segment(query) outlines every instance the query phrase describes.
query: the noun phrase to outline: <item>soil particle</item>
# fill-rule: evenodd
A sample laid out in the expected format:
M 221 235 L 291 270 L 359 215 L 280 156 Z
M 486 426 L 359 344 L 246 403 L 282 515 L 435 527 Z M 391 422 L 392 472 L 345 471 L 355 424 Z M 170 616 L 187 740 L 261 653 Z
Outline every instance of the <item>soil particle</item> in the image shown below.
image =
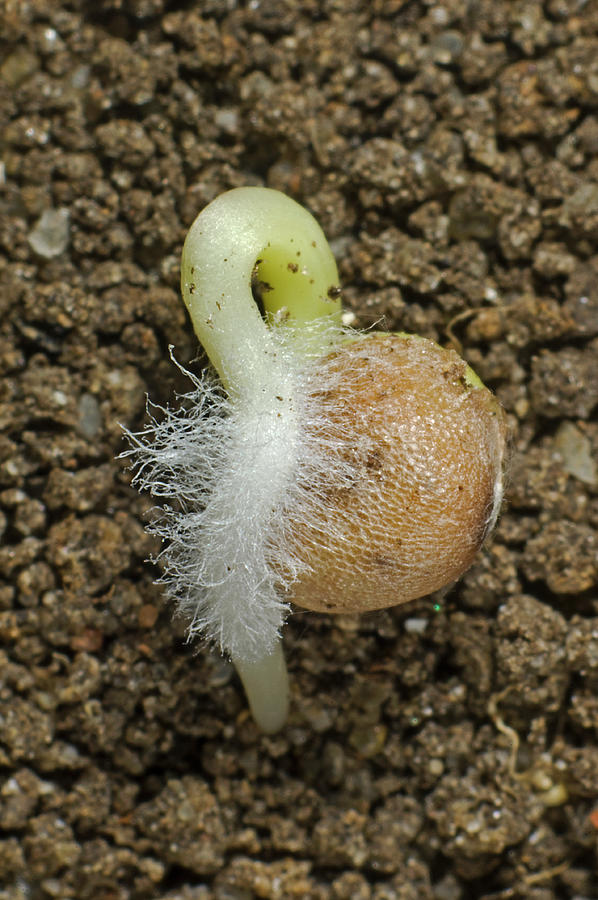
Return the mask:
M 534 537 L 529 540 L 525 549 L 522 560 L 523 571 L 531 581 L 543 580 L 554 594 L 573 594 L 585 591 L 598 584 L 598 539 L 595 529 L 580 523 L 559 521 L 549 523 Z
M 598 292 L 596 288 L 596 273 L 598 266 L 598 260 L 594 258 L 586 263 L 578 263 L 567 280 L 566 289 L 566 299 L 562 309 L 573 318 L 576 328 L 576 334 L 582 336 L 593 336 L 598 334 Z
M 52 718 L 43 712 L 32 703 L 14 695 L 7 709 L 3 724 L 3 745 L 6 751 L 5 764 L 9 760 L 16 762 L 31 762 L 39 759 L 45 748 L 51 743 L 54 731 Z
M 169 862 L 176 863 L 201 876 L 219 871 L 223 862 L 223 851 L 226 845 L 224 825 L 216 799 L 203 780 L 186 775 L 182 780 L 171 779 L 154 799 L 137 807 L 135 814 L 135 823 L 141 834 L 145 836 L 149 847 Z
M 532 360 L 532 379 L 530 385 L 530 397 L 534 410 L 541 415 L 551 417 L 564 415 L 568 417 L 585 419 L 589 417 L 598 402 L 598 342 L 591 342 L 584 351 L 568 348 L 555 352 L 543 352 Z
M 69 825 L 55 814 L 47 813 L 30 819 L 31 835 L 24 839 L 24 848 L 28 859 L 29 877 L 36 880 L 46 880 L 66 868 L 72 868 L 76 863 L 81 851 L 79 844 L 75 841 L 73 832 Z
M 532 707 L 545 712 L 555 712 L 560 708 L 568 682 L 565 645 L 566 624 L 564 618 L 549 606 L 541 603 L 530 596 L 523 595 L 514 598 L 499 610 L 497 625 L 497 673 L 500 687 L 516 690 L 522 707 Z
M 123 531 L 115 521 L 105 516 L 91 515 L 81 519 L 70 517 L 53 526 L 48 535 L 48 560 L 58 571 L 65 588 L 74 592 L 83 592 L 89 596 L 106 589 L 110 584 L 115 576 L 127 568 L 130 558 L 129 543 L 125 541 Z
M 534 819 L 539 818 L 540 808 L 521 786 L 510 784 L 508 790 L 484 784 L 480 778 L 481 773 L 467 773 L 461 777 L 446 776 L 426 800 L 426 813 L 436 828 L 447 854 L 454 859 L 457 872 L 469 880 L 489 873 L 496 867 L 501 853 L 508 847 L 523 841 L 530 832 Z

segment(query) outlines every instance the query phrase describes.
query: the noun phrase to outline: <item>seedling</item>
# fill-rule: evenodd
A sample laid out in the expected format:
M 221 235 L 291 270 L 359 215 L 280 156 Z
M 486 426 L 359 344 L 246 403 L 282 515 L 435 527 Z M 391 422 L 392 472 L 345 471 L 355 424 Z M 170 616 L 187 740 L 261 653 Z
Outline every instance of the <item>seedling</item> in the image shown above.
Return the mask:
M 307 211 L 282 193 L 264 188 L 237 188 L 218 197 L 199 214 L 186 237 L 182 258 L 182 293 L 196 333 L 214 367 L 199 378 L 188 373 L 194 385 L 179 410 L 162 410 L 139 435 L 129 434 L 137 486 L 170 501 L 149 528 L 166 541 L 161 557 L 167 591 L 189 622 L 188 637 L 203 636 L 233 661 L 243 682 L 255 720 L 265 732 L 275 732 L 285 723 L 288 707 L 288 684 L 280 631 L 293 603 L 311 610 L 334 612 L 366 611 L 403 603 L 455 581 L 469 566 L 496 519 L 501 500 L 505 426 L 501 405 L 457 354 L 421 337 L 403 334 L 349 333 L 341 326 L 337 268 L 321 228 Z

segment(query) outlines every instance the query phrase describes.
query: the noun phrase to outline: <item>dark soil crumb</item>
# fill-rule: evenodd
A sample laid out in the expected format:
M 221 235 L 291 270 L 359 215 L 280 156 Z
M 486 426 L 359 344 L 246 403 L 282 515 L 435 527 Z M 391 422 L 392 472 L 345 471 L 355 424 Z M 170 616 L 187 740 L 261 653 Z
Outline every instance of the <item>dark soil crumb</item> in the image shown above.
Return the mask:
M 0 900 L 329 900 L 595 900 L 598 896 L 598 6 L 595 0 L 283 0 L 176 2 L 168 0 L 4 0 L 0 13 Z M 236 674 L 224 659 L 184 644 L 184 625 L 164 605 L 149 558 L 157 549 L 143 529 L 151 502 L 130 489 L 130 473 L 114 458 L 122 448 L 121 425 L 141 427 L 146 393 L 164 405 L 188 386 L 167 353 L 198 370 L 202 361 L 178 294 L 178 262 L 184 234 L 200 208 L 226 188 L 261 183 L 287 192 L 315 212 L 337 255 L 346 305 L 357 325 L 416 331 L 460 350 L 503 401 L 510 422 L 511 462 L 506 503 L 495 536 L 459 585 L 444 595 L 358 619 L 297 613 L 284 631 L 293 692 L 289 724 L 277 737 L 262 737 L 251 721 Z

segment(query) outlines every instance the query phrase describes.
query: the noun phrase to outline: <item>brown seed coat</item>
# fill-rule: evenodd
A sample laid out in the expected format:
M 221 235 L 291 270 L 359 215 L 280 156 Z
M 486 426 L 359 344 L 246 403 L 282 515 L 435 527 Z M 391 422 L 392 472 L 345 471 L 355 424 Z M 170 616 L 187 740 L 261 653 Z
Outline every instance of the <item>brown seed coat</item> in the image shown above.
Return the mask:
M 495 519 L 502 492 L 502 468 L 505 440 L 505 419 L 501 406 L 488 389 L 471 385 L 467 365 L 454 353 L 428 340 L 406 335 L 369 336 L 349 343 L 322 362 L 329 380 L 331 372 L 342 375 L 334 389 L 316 397 L 328 422 L 328 437 L 341 443 L 338 452 L 353 464 L 355 479 L 339 488 L 333 484 L 315 486 L 321 513 L 320 521 L 302 522 L 301 509 L 292 525 L 296 555 L 311 568 L 291 586 L 290 599 L 300 607 L 327 612 L 358 612 L 391 606 L 420 597 L 454 581 L 469 567 Z

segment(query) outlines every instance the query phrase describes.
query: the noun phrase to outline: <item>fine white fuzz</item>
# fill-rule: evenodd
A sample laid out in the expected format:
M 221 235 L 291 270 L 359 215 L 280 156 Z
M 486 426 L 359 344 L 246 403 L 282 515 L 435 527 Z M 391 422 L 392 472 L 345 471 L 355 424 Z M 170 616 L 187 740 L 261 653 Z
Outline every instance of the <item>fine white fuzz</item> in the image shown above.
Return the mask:
M 202 635 L 234 660 L 253 662 L 274 652 L 288 609 L 284 594 L 308 566 L 293 549 L 292 535 L 288 534 L 289 511 L 300 509 L 308 524 L 326 521 L 326 488 L 351 484 L 356 477 L 343 441 L 321 421 L 322 399 L 335 390 L 340 375 L 335 371 L 326 378 L 326 368 L 314 361 L 295 349 L 300 342 L 294 330 L 288 327 L 270 329 L 277 347 L 276 384 L 264 383 L 262 391 L 251 397 L 228 396 L 211 370 L 199 377 L 182 369 L 192 382 L 194 389 L 180 397 L 180 409 L 164 408 L 148 402 L 149 423 L 141 433 L 124 432 L 132 447 L 121 455 L 131 457 L 135 471 L 133 485 L 169 502 L 157 512 L 149 530 L 167 542 L 158 558 L 163 568 L 161 581 L 177 604 L 177 611 L 189 620 L 188 639 Z M 327 335 L 329 350 L 343 337 L 341 330 L 331 326 Z M 287 373 L 280 383 L 280 371 Z

